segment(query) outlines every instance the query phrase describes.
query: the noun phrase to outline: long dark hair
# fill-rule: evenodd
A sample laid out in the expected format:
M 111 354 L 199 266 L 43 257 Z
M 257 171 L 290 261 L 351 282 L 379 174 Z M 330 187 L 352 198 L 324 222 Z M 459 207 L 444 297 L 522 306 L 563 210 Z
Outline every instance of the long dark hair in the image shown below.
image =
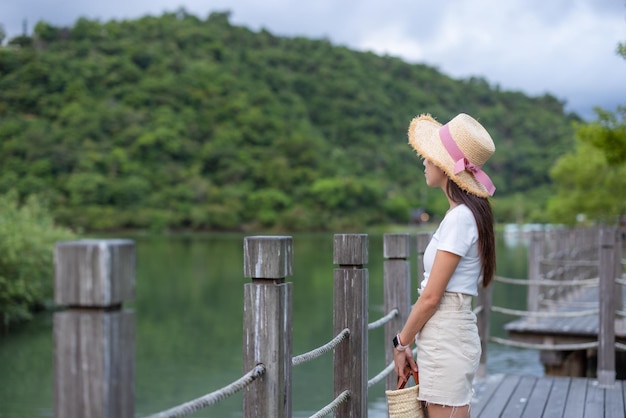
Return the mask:
M 493 214 L 489 200 L 486 198 L 475 196 L 463 190 L 453 181 L 451 179 L 447 182 L 446 193 L 453 202 L 460 204 L 465 204 L 472 212 L 476 221 L 478 232 L 478 246 L 482 264 L 483 282 L 483 287 L 487 287 L 491 281 L 495 273 L 496 265 L 495 240 L 494 231 L 494 219 Z

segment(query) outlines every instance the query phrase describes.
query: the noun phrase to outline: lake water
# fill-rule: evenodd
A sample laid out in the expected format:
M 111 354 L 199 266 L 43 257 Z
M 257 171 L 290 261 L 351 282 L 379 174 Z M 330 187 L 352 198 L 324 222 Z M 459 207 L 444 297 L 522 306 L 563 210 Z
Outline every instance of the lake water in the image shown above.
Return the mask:
M 242 256 L 244 234 L 204 234 L 199 235 L 145 236 L 115 236 L 135 239 L 137 255 L 136 301 L 126 305 L 134 309 L 136 317 L 136 359 L 135 408 L 137 418 L 157 412 L 216 390 L 242 376 L 243 286 L 249 280 L 243 277 Z M 6 336 L 0 336 L 0 418 L 52 417 L 53 413 L 52 314 L 40 314 L 33 322 Z M 294 234 L 294 276 L 288 279 L 293 285 L 293 355 L 299 355 L 332 340 L 333 269 L 337 267 L 332 264 L 333 234 Z M 293 417 L 308 417 L 333 400 L 332 353 L 293 368 Z M 517 349 L 490 344 L 488 350 L 488 373 L 544 375 L 537 351 Z M 382 276 L 383 266 L 382 235 L 369 234 L 370 322 L 382 316 L 383 291 Z M 498 237 L 498 276 L 525 278 L 527 252 L 523 242 L 508 246 Z M 495 283 L 493 304 L 523 310 L 526 303 L 526 287 Z M 387 343 L 380 328 L 369 333 L 369 375 L 374 376 L 384 368 L 384 349 Z M 238 393 L 217 405 L 198 412 L 193 417 L 241 417 L 242 394 Z M 387 417 L 383 381 L 369 389 L 369 417 Z M 503 324 L 514 318 L 492 313 L 490 334 L 504 337 Z M 412 264 L 415 300 L 417 285 L 415 259 Z

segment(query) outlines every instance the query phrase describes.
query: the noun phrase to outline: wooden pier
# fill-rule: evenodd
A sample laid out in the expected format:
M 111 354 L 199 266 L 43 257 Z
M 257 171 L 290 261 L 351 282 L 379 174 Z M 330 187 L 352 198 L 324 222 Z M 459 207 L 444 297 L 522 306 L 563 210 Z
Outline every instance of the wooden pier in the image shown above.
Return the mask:
M 511 344 L 540 350 L 540 357 L 547 375 L 558 376 L 598 378 L 602 384 L 610 385 L 616 379 L 626 379 L 626 316 L 623 308 L 626 304 L 626 292 L 621 291 L 625 283 L 622 256 L 622 240 L 615 229 L 586 228 L 582 229 L 535 232 L 531 238 L 529 249 L 529 267 L 527 311 L 519 312 L 520 318 L 505 325 Z M 504 342 L 494 338 L 495 342 Z
M 499 375 L 491 376 L 485 381 L 477 383 L 471 409 L 472 418 L 516 417 L 527 418 L 622 418 L 626 415 L 626 381 L 618 380 L 610 387 L 606 388 L 600 387 L 597 380 L 588 378 L 519 376 L 515 375 Z

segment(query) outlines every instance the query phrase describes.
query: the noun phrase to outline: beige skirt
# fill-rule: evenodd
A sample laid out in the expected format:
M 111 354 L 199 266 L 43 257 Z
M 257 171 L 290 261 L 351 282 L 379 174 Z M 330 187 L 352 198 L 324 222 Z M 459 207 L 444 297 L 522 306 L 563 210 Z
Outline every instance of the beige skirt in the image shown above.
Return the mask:
M 481 354 L 481 346 L 476 323 L 476 316 L 471 309 L 471 296 L 458 293 L 446 293 L 442 298 L 439 308 L 422 329 L 416 338 L 418 351 L 417 358 L 420 380 L 419 395 L 418 399 L 430 403 L 451 406 L 462 406 L 470 404 L 473 393 L 473 378 L 478 367 Z

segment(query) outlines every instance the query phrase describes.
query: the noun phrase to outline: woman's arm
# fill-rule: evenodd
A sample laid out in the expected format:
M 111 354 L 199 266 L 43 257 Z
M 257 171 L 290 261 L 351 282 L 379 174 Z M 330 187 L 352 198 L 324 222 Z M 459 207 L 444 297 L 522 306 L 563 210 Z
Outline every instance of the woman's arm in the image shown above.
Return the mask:
M 426 287 L 414 305 L 402 330 L 399 334 L 401 344 L 411 346 L 414 339 L 417 334 L 436 311 L 450 279 L 459 263 L 461 256 L 447 251 L 438 250 L 436 254 Z M 396 364 L 396 371 L 398 375 L 404 378 L 406 362 L 408 362 L 413 370 L 417 370 L 415 363 L 409 349 L 404 352 L 400 352 L 394 349 L 394 360 Z

